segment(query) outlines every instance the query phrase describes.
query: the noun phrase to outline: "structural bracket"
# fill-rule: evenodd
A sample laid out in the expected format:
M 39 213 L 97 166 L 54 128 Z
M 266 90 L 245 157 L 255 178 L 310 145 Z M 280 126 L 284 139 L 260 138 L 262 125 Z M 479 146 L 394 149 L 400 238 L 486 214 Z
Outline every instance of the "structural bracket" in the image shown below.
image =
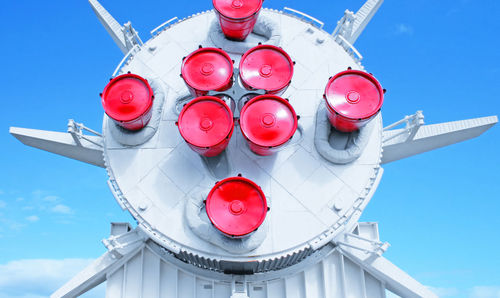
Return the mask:
M 345 241 L 336 241 L 335 244 L 342 246 L 351 248 L 359 250 L 367 254 L 375 254 L 380 256 L 389 248 L 390 244 L 387 242 L 383 242 L 366 238 L 352 233 L 345 233 L 344 236 Z
M 382 4 L 384 0 L 367 0 L 363 6 L 354 14 L 352 11 L 346 10 L 343 17 L 338 21 L 336 29 L 333 31 L 332 35 L 337 36 L 341 36 L 346 40 L 348 44 L 353 45 L 376 13 Z

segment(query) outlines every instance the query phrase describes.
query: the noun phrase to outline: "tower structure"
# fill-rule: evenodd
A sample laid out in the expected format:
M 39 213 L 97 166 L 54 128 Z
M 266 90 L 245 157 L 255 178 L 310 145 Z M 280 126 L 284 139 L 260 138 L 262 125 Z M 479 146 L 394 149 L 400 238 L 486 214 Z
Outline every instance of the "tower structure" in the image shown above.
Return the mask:
M 361 63 L 363 57 L 353 45 L 383 1 L 368 0 L 356 14 L 347 10 L 332 34 L 324 31 L 322 22 L 297 10 L 286 8 L 282 11 L 262 9 L 252 31 L 243 42 L 225 38 L 215 11 L 206 11 L 181 20 L 171 19 L 153 30 L 151 39 L 144 42 L 129 22 L 122 26 L 95 0 L 89 0 L 94 12 L 125 56 L 112 75 L 115 79 L 130 73 L 144 77 L 154 94 L 148 117 L 140 130 L 129 130 L 108 112 L 104 115 L 102 133 L 70 120 L 67 133 L 45 131 L 12 127 L 10 132 L 24 144 L 105 168 L 109 176 L 108 184 L 117 202 L 137 220 L 137 229 L 125 223 L 113 223 L 110 237 L 102 242 L 109 251 L 55 292 L 52 297 L 76 297 L 105 281 L 108 297 L 385 297 L 386 289 L 402 297 L 435 297 L 431 292 L 382 256 L 389 244 L 379 240 L 377 223 L 359 223 L 359 218 L 372 197 L 382 177 L 384 164 L 478 136 L 499 121 L 496 116 L 429 125 L 425 125 L 421 110 L 390 125 L 383 125 L 381 113 L 376 113 L 366 126 L 353 132 L 340 132 L 332 129 L 326 117 L 328 106 L 324 101 L 325 87 L 333 75 L 349 69 L 366 72 Z M 242 77 L 241 56 L 259 44 L 283 48 L 294 61 L 293 78 L 282 94 L 300 117 L 293 138 L 277 152 L 256 154 L 243 130 L 235 129 L 225 151 L 216 157 L 198 155 L 177 126 L 183 110 L 195 97 L 180 74 L 184 59 L 200 47 L 224 50 L 234 62 L 234 77 Z M 258 227 L 239 235 L 217 226 L 205 203 L 215 185 L 231 176 L 242 176 L 258 185 L 269 209 Z M 207 91 L 229 107 L 233 116 L 241 121 L 243 111 L 251 96 L 267 93 L 265 88 L 253 90 L 240 78 L 220 91 Z M 231 213 L 239 213 L 246 205 L 231 204 Z M 260 68 L 261 77 L 271 74 L 270 68 Z M 208 64 L 202 67 L 202 75 L 212 74 Z M 132 101 L 134 96 L 120 94 L 121 101 Z M 206 121 L 200 124 L 206 131 L 212 126 Z M 347 100 L 358 101 L 357 94 Z M 264 126 L 274 124 L 269 122 L 263 118 Z M 233 5 L 238 6 L 241 1 L 235 0 Z

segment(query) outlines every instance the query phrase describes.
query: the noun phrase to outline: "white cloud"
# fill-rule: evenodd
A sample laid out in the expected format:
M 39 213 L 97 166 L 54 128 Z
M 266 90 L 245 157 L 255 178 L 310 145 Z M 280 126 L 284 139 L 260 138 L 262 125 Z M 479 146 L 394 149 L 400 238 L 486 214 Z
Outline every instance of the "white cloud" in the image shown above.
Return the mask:
M 73 210 L 68 206 L 62 204 L 58 204 L 50 209 L 51 211 L 55 213 L 66 214 L 72 214 L 73 212 Z
M 471 288 L 469 297 L 472 298 L 500 298 L 500 286 L 476 286 L 476 287 Z
M 31 216 L 26 217 L 26 221 L 27 220 L 31 222 L 37 222 L 39 219 L 39 217 L 35 215 L 31 215 Z
M 0 189 L 0 195 L 3 195 L 4 193 L 4 191 Z
M 7 227 L 12 230 L 16 231 L 20 231 L 22 229 L 26 226 L 26 224 L 18 222 L 18 221 L 0 217 L 0 227 Z
M 5 208 L 7 204 L 5 201 L 0 200 L 0 208 Z
M 32 191 L 32 195 L 36 197 L 40 197 L 44 192 L 44 191 L 37 189 L 39 190 L 36 190 Z
M 17 200 L 15 201 L 19 202 L 24 201 L 24 198 L 23 197 L 19 197 L 15 199 Z
M 0 264 L 0 298 L 4 298 L 8 297 L 15 298 L 30 298 L 47 297 L 89 264 L 93 260 L 89 259 L 64 259 L 60 260 L 42 259 L 33 259 L 31 260 L 21 260 L 11 261 L 6 264 Z M 102 297 L 105 295 L 101 294 L 93 297 Z
M 55 202 L 59 201 L 59 197 L 51 195 L 47 196 L 46 195 L 43 199 L 43 201 L 50 202 Z
M 461 292 L 456 288 L 452 288 L 434 287 L 430 287 L 430 286 L 427 288 L 440 297 L 456 297 Z
M 414 31 L 412 26 L 405 24 L 398 24 L 396 27 L 396 34 L 401 35 L 412 35 Z

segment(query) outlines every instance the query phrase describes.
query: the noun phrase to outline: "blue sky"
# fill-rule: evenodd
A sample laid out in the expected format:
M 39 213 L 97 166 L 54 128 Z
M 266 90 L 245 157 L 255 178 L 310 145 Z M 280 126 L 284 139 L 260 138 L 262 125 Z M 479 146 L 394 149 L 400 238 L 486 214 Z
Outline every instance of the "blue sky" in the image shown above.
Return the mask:
M 0 85 L 4 113 L 0 120 L 1 164 L 0 183 L 0 297 L 42 297 L 48 295 L 92 259 L 105 252 L 100 240 L 108 236 L 110 221 L 134 221 L 131 217 L 120 209 L 106 186 L 106 172 L 102 169 L 24 146 L 8 134 L 8 126 L 64 131 L 69 117 L 100 131 L 103 112 L 98 95 L 123 56 L 95 17 L 87 1 L 20 1 L 3 2 L 0 18 L 2 34 Z M 500 125 L 476 139 L 387 165 L 381 185 L 362 217 L 363 221 L 378 221 L 382 240 L 393 244 L 385 256 L 425 285 L 433 287 L 444 297 L 500 297 L 500 215 L 500 180 L 499 167 Z M 375 74 L 388 91 L 383 109 L 384 122 L 388 124 L 422 109 L 428 124 L 499 114 L 500 58 L 499 22 L 500 2 L 489 0 L 386 0 L 376 16 L 356 43 L 356 47 L 363 55 L 365 68 Z M 130 19 L 144 40 L 150 30 L 173 16 L 183 17 L 211 8 L 211 0 L 200 0 L 177 4 L 172 1 L 101 0 L 102 4 L 122 23 Z M 266 0 L 264 7 L 281 8 L 286 6 L 303 11 L 325 22 L 326 31 L 332 31 L 346 8 L 356 10 L 363 4 L 363 0 L 321 1 L 290 1 Z

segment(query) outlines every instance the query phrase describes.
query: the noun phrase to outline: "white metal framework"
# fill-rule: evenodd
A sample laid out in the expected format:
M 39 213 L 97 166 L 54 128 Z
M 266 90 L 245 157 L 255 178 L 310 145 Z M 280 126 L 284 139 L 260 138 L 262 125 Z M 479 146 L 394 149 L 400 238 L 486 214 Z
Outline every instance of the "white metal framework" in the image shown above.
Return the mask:
M 11 127 L 10 133 L 26 145 L 105 168 L 109 175 L 109 186 L 118 203 L 137 220 L 138 227 L 132 230 L 128 224 L 112 224 L 111 237 L 102 241 L 108 251 L 51 296 L 54 297 L 75 297 L 106 281 L 108 297 L 385 297 L 386 289 L 402 297 L 435 297 L 435 295 L 382 256 L 390 245 L 379 240 L 377 223 L 358 223 L 359 218 L 376 190 L 383 173 L 381 165 L 478 136 L 499 121 L 495 116 L 424 126 L 422 111 L 383 128 L 381 114 L 372 120 L 365 149 L 355 161 L 345 164 L 335 164 L 322 157 L 315 148 L 315 117 L 321 108 L 322 94 L 328 77 L 349 67 L 363 70 L 361 54 L 353 45 L 382 4 L 383 0 L 368 0 L 357 13 L 346 11 L 332 35 L 325 32 L 321 21 L 294 9 L 262 10 L 255 30 L 263 30 L 267 34 L 251 34 L 244 43 L 236 44 L 218 36 L 214 11 L 203 12 L 182 20 L 172 18 L 151 31 L 152 38 L 144 43 L 129 22 L 122 26 L 95 0 L 88 0 L 98 18 L 125 56 L 115 70 L 113 76 L 131 71 L 151 81 L 156 96 L 151 123 L 140 133 L 121 131 L 105 114 L 102 134 L 70 119 L 67 133 Z M 260 157 L 250 152 L 237 128 L 227 149 L 220 159 L 201 158 L 189 149 L 175 127 L 179 110 L 189 97 L 185 84 L 179 76 L 182 58 L 201 45 L 226 48 L 237 66 L 243 50 L 259 42 L 276 44 L 284 48 L 296 62 L 294 78 L 285 95 L 301 117 L 299 130 L 289 146 L 270 157 Z M 226 239 L 209 226 L 203 226 L 203 199 L 216 180 L 239 173 L 261 185 L 271 207 L 256 244 Z M 236 115 L 246 91 L 237 81 L 227 95 L 232 96 Z M 208 235 L 200 235 L 200 229 Z
M 352 232 L 346 235 L 345 241 L 336 245 L 332 244 L 318 252 L 314 257 L 302 263 L 281 271 L 271 273 L 264 277 L 250 276 L 233 277 L 222 274 L 204 272 L 180 261 L 169 252 L 151 240 L 139 229 L 131 230 L 129 224 L 113 224 L 112 230 L 121 229 L 119 233 L 115 232 L 104 242 L 109 251 L 52 295 L 52 297 L 73 297 L 78 296 L 106 280 L 106 297 L 172 297 L 179 298 L 202 297 L 277 297 L 329 297 L 386 297 L 386 289 L 402 297 L 435 297 L 435 295 L 380 255 L 379 249 L 373 250 L 373 244 L 380 248 L 377 223 L 359 223 Z

